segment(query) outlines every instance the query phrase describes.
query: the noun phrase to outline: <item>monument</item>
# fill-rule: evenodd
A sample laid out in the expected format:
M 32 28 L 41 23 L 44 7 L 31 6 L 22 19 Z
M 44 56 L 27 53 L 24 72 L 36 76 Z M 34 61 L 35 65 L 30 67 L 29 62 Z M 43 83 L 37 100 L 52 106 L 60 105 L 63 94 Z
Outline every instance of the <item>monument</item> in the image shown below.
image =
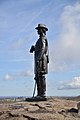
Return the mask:
M 34 76 L 35 84 L 37 87 L 37 96 L 34 97 L 35 91 L 35 87 L 34 90 L 33 97 L 31 98 L 38 100 L 45 100 L 46 98 L 46 80 L 45 75 L 48 74 L 48 65 L 49 61 L 48 48 L 48 43 L 46 35 L 46 33 L 48 30 L 48 29 L 45 24 L 38 24 L 38 25 L 35 29 L 37 30 L 39 37 L 36 43 L 36 44 L 31 46 L 30 53 L 34 53 L 34 70 L 35 78 Z

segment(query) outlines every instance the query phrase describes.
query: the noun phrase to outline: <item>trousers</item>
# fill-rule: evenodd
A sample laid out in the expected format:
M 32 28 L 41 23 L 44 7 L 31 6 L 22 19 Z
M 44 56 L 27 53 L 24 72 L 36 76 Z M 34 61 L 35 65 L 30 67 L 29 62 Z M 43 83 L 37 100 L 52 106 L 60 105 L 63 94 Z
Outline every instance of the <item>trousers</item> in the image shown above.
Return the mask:
M 46 88 L 46 80 L 44 75 L 40 75 L 36 77 L 38 78 L 36 80 L 37 86 L 37 96 L 41 96 L 41 97 L 45 96 Z

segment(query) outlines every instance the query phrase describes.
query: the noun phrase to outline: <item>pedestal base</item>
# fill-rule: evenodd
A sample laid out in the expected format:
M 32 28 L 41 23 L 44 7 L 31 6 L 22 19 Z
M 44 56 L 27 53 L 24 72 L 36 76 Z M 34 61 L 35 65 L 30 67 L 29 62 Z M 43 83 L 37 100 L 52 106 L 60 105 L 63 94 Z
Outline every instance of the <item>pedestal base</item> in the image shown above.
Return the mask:
M 45 97 L 33 97 L 29 98 L 26 98 L 25 101 L 31 102 L 42 101 L 46 101 L 48 99 Z

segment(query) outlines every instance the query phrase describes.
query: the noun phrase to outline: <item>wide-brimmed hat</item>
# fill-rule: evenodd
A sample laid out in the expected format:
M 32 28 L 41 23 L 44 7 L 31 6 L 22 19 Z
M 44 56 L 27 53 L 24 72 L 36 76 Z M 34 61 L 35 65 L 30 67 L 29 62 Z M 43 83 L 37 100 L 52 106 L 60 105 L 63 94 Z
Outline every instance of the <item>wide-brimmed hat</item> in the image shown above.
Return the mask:
M 38 29 L 43 28 L 47 31 L 48 31 L 48 29 L 45 24 L 38 24 L 38 27 L 34 28 L 38 30 Z

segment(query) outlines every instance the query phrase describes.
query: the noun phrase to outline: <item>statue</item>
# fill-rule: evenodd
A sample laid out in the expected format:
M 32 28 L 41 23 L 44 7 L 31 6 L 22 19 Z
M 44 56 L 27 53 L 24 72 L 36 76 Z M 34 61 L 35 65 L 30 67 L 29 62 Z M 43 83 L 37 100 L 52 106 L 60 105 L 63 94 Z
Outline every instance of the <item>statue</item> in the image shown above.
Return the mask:
M 35 67 L 35 71 L 34 69 L 35 73 L 35 77 L 34 78 L 36 82 L 37 88 L 37 98 L 38 96 L 41 97 L 45 97 L 46 95 L 46 81 L 45 74 L 48 74 L 48 65 L 49 61 L 48 48 L 48 42 L 46 36 L 46 31 L 48 31 L 48 27 L 47 29 L 46 25 L 42 24 L 38 24 L 38 27 L 34 28 L 37 30 L 39 37 L 39 38 L 34 46 L 31 47 L 30 52 L 33 53 L 34 52 Z

